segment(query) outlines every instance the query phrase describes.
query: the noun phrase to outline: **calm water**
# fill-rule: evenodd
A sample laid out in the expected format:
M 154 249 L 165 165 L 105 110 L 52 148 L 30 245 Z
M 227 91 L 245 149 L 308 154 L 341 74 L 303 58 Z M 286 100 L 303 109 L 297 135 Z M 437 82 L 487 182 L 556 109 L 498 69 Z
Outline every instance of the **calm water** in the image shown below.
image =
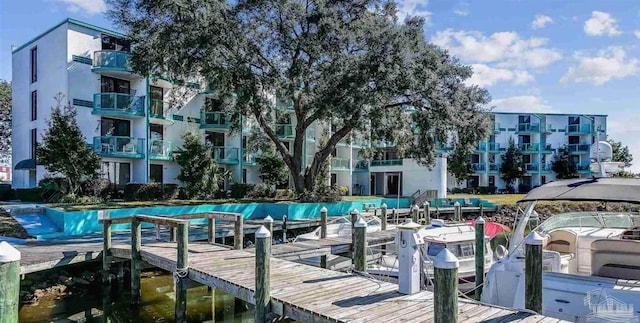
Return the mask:
M 19 318 L 20 322 L 105 322 L 103 314 L 106 306 L 108 316 L 111 322 L 172 322 L 174 315 L 174 298 L 172 276 L 166 273 L 156 272 L 144 274 L 141 281 L 142 295 L 142 304 L 138 307 L 131 307 L 129 303 L 130 295 L 127 281 L 120 285 L 114 284 L 111 290 L 111 299 L 107 296 L 108 288 L 102 291 L 98 289 L 93 293 L 81 296 L 72 295 L 56 301 L 52 296 L 41 300 L 36 306 L 21 306 Z M 215 291 L 215 301 L 206 286 L 197 286 L 189 289 L 187 293 L 187 314 L 189 322 L 253 322 L 253 305 L 248 304 L 220 291 Z M 113 302 L 110 309 L 108 303 Z

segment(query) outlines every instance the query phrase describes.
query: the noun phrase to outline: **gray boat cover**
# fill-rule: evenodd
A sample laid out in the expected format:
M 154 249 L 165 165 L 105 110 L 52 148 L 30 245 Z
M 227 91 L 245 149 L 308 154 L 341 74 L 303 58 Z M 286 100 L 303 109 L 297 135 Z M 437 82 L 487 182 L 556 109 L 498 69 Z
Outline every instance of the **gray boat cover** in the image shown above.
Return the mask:
M 640 179 L 630 178 L 609 178 L 587 179 L 580 179 L 562 180 L 545 184 L 530 191 L 520 202 L 539 201 L 558 201 L 562 200 L 571 201 L 594 201 L 627 202 L 640 204 Z

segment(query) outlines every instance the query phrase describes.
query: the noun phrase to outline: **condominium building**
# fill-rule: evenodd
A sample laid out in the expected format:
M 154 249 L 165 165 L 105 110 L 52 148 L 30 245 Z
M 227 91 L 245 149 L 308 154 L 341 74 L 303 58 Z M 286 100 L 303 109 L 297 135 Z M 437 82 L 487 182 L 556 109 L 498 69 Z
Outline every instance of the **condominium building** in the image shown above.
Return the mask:
M 606 115 L 556 114 L 538 114 L 497 112 L 492 114 L 494 125 L 493 131 L 488 140 L 478 144 L 472 158 L 473 174 L 467 184 L 468 187 L 486 186 L 491 187 L 504 188 L 505 184 L 501 177 L 500 172 L 502 158 L 511 138 L 522 152 L 525 175 L 517 181 L 517 189 L 520 185 L 525 189 L 534 187 L 555 180 L 555 173 L 551 170 L 551 165 L 560 148 L 566 147 L 570 153 L 572 161 L 577 165 L 578 173 L 583 177 L 590 177 L 590 149 L 592 144 L 601 140 L 606 140 Z
M 68 19 L 12 51 L 13 144 L 12 163 L 14 171 L 13 186 L 19 188 L 36 186 L 41 179 L 49 175 L 35 160 L 35 149 L 44 132 L 58 93 L 62 93 L 68 103 L 76 108 L 78 121 L 85 138 L 102 160 L 101 175 L 119 188 L 129 182 L 151 182 L 178 183 L 179 167 L 173 159 L 173 151 L 182 144 L 182 134 L 189 129 L 199 131 L 203 141 L 212 146 L 215 160 L 232 175 L 225 185 L 235 182 L 255 183 L 260 181 L 256 158 L 260 152 L 247 151 L 247 133 L 251 127 L 251 118 L 242 121 L 244 131 L 230 131 L 230 121 L 220 107 L 220 103 L 204 81 L 194 82 L 173 81 L 156 75 L 149 76 L 136 74 L 128 66 L 130 45 L 122 34 L 72 19 Z M 356 133 L 341 141 L 332 154 L 330 166 L 330 184 L 348 187 L 350 194 L 374 195 L 408 195 L 428 189 L 446 192 L 446 158 L 439 158 L 436 166 L 431 169 L 418 165 L 412 160 L 399 158 L 392 149 L 386 150 L 381 159 L 368 162 L 359 157 L 360 150 L 366 145 Z M 276 109 L 274 130 L 287 146 L 292 146 L 296 124 L 291 105 L 284 100 L 273 99 Z M 303 166 L 311 162 L 320 140 L 330 126 L 316 122 L 305 133 Z

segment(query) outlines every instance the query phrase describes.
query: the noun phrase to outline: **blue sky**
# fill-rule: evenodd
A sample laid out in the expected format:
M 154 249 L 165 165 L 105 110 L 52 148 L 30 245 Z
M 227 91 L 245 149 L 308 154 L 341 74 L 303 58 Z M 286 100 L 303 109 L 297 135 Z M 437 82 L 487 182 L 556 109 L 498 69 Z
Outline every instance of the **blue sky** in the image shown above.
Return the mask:
M 608 135 L 629 146 L 637 161 L 631 171 L 640 172 L 640 115 L 637 108 L 640 101 L 640 0 L 482 0 L 468 1 L 446 0 L 400 0 L 398 7 L 400 16 L 419 15 L 426 18 L 425 36 L 428 40 L 446 48 L 464 62 L 473 66 L 476 75 L 469 81 L 484 86 L 490 91 L 496 110 L 509 111 L 602 114 L 609 115 Z M 107 28 L 114 28 L 103 14 L 106 8 L 104 0 L 24 0 L 20 1 L 1 1 L 0 6 L 0 79 L 11 79 L 11 45 L 20 45 L 64 19 L 70 17 Z

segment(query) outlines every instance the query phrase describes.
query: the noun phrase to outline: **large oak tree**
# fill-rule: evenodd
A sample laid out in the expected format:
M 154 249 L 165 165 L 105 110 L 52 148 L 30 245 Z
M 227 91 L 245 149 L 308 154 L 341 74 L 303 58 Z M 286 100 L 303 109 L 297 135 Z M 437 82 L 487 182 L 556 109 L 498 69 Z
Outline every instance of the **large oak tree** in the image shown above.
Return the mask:
M 216 92 L 228 102 L 225 108 L 238 130 L 243 115 L 254 117 L 261 130 L 272 140 L 292 175 L 296 191 L 313 190 L 323 164 L 339 141 L 355 131 L 363 133 L 373 142 L 393 143 L 402 157 L 415 159 L 424 165 L 432 165 L 437 155 L 436 146 L 445 144 L 470 153 L 475 143 L 486 137 L 488 124 L 484 106 L 490 99 L 486 90 L 464 83 L 472 74 L 471 68 L 462 64 L 444 50 L 426 42 L 421 18 L 409 18 L 402 22 L 396 16 L 396 6 L 393 2 L 373 0 L 240 0 L 229 2 L 223 0 L 108 0 L 110 6 L 109 15 L 133 41 L 131 67 L 142 73 L 151 72 L 182 79 L 198 75 L 212 81 Z M 277 108 L 268 98 L 272 94 L 291 104 L 295 128 L 295 137 L 289 150 L 277 136 L 273 111 Z M 305 129 L 318 122 L 332 125 L 327 142 L 318 147 L 312 162 L 303 167 Z

